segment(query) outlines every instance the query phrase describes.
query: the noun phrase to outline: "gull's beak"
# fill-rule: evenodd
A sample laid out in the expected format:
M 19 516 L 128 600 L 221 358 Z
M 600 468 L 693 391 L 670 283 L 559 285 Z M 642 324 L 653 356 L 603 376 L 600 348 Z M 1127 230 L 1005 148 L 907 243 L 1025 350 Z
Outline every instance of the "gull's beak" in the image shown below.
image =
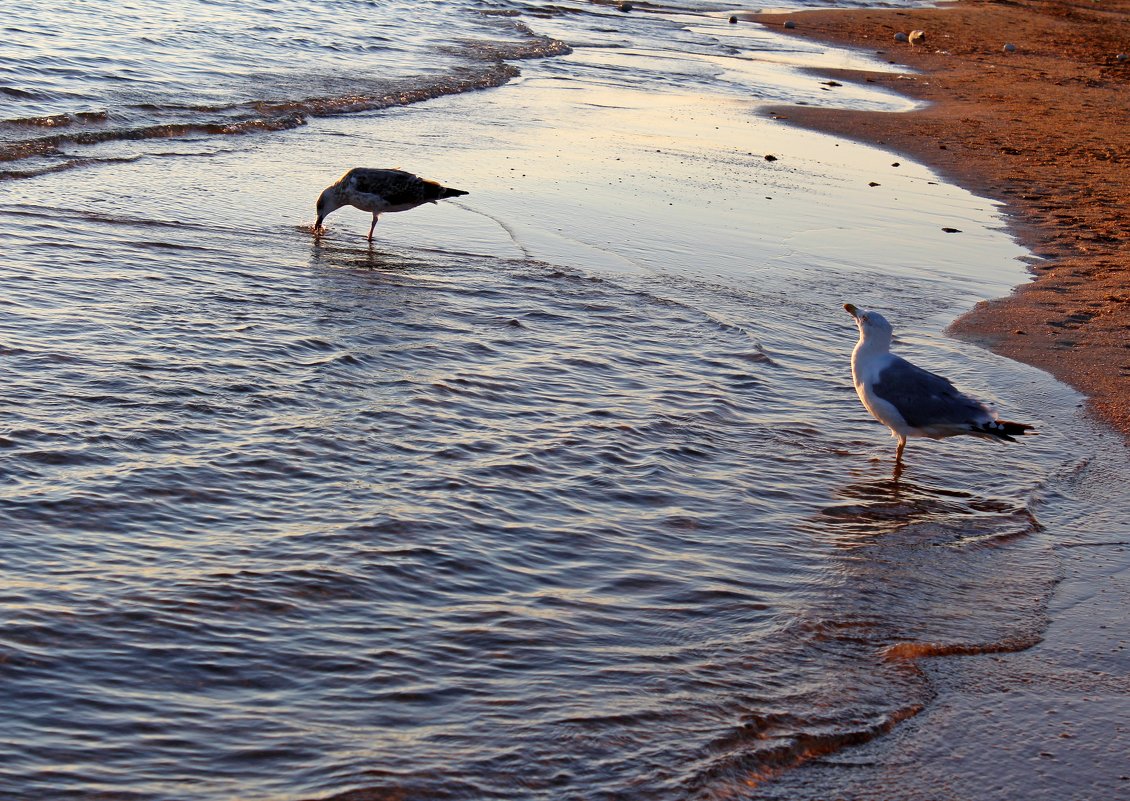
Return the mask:
M 322 230 L 323 216 L 318 216 L 312 230 L 316 233 Z
M 858 319 L 858 315 L 859 311 L 853 304 L 847 303 L 843 307 L 846 311 L 854 317 Z

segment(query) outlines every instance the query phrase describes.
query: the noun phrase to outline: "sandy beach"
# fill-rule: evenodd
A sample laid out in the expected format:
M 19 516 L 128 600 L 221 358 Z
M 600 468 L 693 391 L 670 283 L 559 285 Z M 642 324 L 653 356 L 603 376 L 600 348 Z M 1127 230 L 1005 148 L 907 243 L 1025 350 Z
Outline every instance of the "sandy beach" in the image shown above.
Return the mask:
M 1031 266 L 1034 279 L 1003 299 L 982 303 L 952 325 L 951 333 L 1047 371 L 1086 394 L 1095 415 L 1130 437 L 1130 241 L 1126 236 L 1130 191 L 1130 139 L 1125 135 L 1130 118 L 1130 59 L 1130 2 L 1070 3 L 1023 0 L 1009 3 L 961 2 L 936 9 L 829 11 L 747 17 L 796 35 L 864 49 L 911 71 L 887 73 L 827 72 L 840 78 L 886 86 L 929 104 L 911 114 L 897 114 L 792 106 L 771 110 L 795 124 L 870 142 L 908 154 L 978 194 L 1003 201 L 1011 230 L 1039 258 Z M 925 32 L 921 45 L 897 41 L 896 33 Z

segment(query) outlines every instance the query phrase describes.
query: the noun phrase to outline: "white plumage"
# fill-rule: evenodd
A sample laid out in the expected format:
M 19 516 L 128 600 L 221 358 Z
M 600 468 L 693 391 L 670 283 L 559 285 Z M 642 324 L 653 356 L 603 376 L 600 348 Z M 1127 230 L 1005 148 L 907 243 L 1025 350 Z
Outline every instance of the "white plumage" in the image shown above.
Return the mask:
M 900 462 L 908 437 L 943 438 L 965 434 L 1008 442 L 1032 429 L 1031 425 L 999 420 L 994 412 L 982 403 L 958 391 L 949 380 L 925 370 L 890 352 L 892 326 L 882 315 L 873 311 L 862 311 L 850 303 L 843 307 L 854 317 L 861 336 L 853 351 L 851 363 L 853 382 L 864 407 L 878 420 L 889 428 L 898 440 L 895 462 Z

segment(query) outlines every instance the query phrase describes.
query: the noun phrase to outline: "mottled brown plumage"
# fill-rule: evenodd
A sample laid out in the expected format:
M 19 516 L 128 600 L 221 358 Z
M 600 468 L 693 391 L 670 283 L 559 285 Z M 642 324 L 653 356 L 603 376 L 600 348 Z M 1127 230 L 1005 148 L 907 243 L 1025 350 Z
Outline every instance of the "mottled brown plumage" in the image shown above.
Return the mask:
M 434 203 L 441 199 L 466 195 L 466 191 L 450 188 L 399 169 L 353 168 L 335 183 L 322 192 L 317 202 L 317 217 L 314 227 L 315 234 L 322 232 L 324 217 L 346 204 L 374 214 L 367 239 L 372 242 L 373 231 L 380 213 L 404 211 L 425 203 Z

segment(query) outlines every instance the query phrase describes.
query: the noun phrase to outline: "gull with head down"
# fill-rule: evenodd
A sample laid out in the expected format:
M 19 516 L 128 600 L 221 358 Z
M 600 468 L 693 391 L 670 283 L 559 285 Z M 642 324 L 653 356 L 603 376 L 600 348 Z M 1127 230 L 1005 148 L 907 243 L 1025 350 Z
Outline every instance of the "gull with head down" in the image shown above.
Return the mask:
M 467 195 L 466 191 L 442 186 L 438 183 L 398 169 L 355 168 L 350 170 L 335 183 L 322 192 L 316 204 L 317 217 L 313 229 L 316 235 L 322 232 L 325 217 L 338 208 L 349 205 L 372 213 L 372 220 L 367 239 L 372 242 L 374 229 L 380 213 L 405 211 L 425 203 L 434 203 L 441 199 Z

